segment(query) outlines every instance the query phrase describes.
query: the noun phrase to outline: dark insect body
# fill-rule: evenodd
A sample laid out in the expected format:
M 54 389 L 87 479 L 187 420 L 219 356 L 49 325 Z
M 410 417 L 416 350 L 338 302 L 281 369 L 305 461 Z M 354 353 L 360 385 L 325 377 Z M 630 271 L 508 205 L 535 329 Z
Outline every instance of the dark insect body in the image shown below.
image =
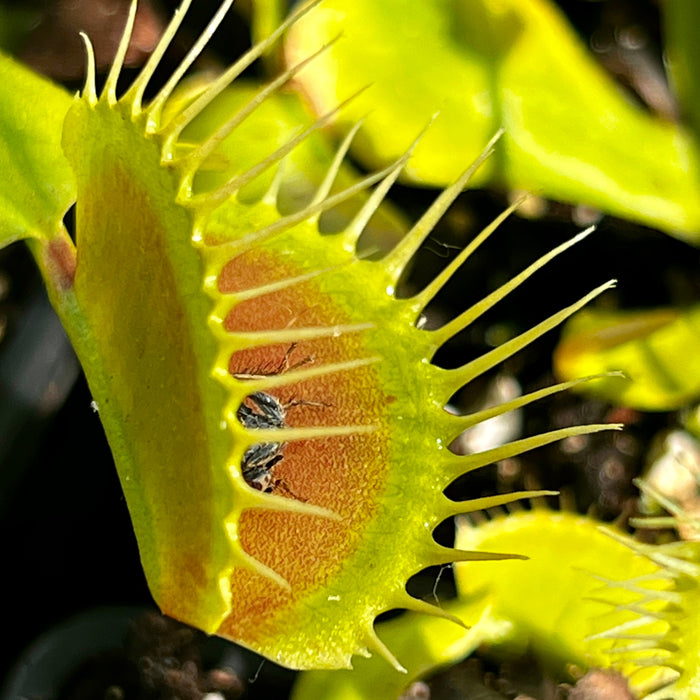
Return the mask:
M 282 458 L 282 453 L 285 443 L 277 442 L 253 444 L 246 450 L 242 463 L 242 471 L 244 479 L 251 487 L 264 492 L 271 492 L 279 484 L 275 482 L 273 471 L 274 467 Z M 281 429 L 285 427 L 286 410 L 280 401 L 275 397 L 267 393 L 259 391 L 251 394 L 244 399 L 237 412 L 237 418 L 245 427 L 254 430 L 260 430 Z
M 280 487 L 293 497 L 298 498 L 281 479 L 275 479 L 274 468 L 283 458 L 284 442 L 266 442 L 252 445 L 244 454 L 241 466 L 243 476 L 247 484 L 257 490 L 269 493 Z M 237 411 L 237 418 L 244 427 L 253 430 L 273 430 L 286 428 L 286 409 L 300 405 L 312 405 L 316 406 L 327 405 L 301 400 L 294 400 L 285 404 L 271 394 L 261 391 L 256 391 L 245 397 Z M 293 365 L 289 363 L 290 356 L 296 347 L 296 343 L 290 346 L 276 370 L 235 374 L 236 379 L 247 380 L 280 374 L 313 361 L 313 357 L 308 357 Z

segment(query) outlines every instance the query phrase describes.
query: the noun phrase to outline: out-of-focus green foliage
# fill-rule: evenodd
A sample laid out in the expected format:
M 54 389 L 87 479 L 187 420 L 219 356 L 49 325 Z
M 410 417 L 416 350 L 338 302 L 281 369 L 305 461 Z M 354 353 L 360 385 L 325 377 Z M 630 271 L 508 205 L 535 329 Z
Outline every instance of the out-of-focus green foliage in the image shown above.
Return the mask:
M 661 4 L 664 22 L 665 49 L 672 79 L 687 122 L 694 130 L 696 138 L 700 135 L 700 83 L 698 79 L 700 64 L 700 43 L 698 39 L 698 27 L 700 27 L 700 4 L 695 0 L 667 0 Z
M 473 159 L 488 136 L 501 126 L 505 128 L 503 147 L 480 181 L 535 191 L 553 199 L 592 205 L 607 212 L 649 224 L 696 243 L 700 225 L 700 197 L 698 155 L 693 138 L 684 130 L 645 113 L 628 99 L 587 52 L 553 4 L 540 0 L 454 0 L 439 3 L 410 0 L 329 0 L 292 29 L 287 44 L 287 57 L 291 65 L 343 32 L 339 42 L 299 76 L 303 88 L 318 112 L 325 112 L 354 91 L 371 83 L 371 88 L 341 114 L 344 125 L 369 114 L 358 139 L 356 154 L 372 167 L 395 159 L 406 142 L 439 110 L 439 116 L 423 139 L 406 171 L 406 178 L 415 183 L 445 186 L 456 174 L 462 163 Z
M 4 54 L 0 54 L 0 169 L 2 180 L 0 192 L 0 247 L 20 239 L 30 237 L 48 237 L 54 234 L 60 225 L 63 216 L 75 197 L 74 178 L 61 149 L 61 136 L 63 120 L 71 102 L 71 97 L 60 87 L 42 78 Z
M 628 379 L 613 377 L 580 387 L 582 391 L 589 391 L 614 403 L 652 411 L 670 410 L 684 406 L 700 397 L 700 304 L 686 310 L 662 309 L 648 311 L 610 311 L 588 310 L 581 312 L 565 326 L 562 339 L 554 355 L 555 371 L 562 378 L 602 373 L 614 370 L 621 370 Z

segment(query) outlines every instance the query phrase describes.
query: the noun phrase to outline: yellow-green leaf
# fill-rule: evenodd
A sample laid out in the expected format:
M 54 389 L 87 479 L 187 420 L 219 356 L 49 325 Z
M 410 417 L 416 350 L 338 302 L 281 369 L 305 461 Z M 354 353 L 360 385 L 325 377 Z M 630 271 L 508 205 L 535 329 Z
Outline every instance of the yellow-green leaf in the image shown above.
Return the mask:
M 672 79 L 685 117 L 694 130 L 696 139 L 700 136 L 700 81 L 697 74 L 700 69 L 700 47 L 696 39 L 695 29 L 700 21 L 700 5 L 694 0 L 668 0 L 659 7 L 662 11 L 666 56 Z
M 615 311 L 587 310 L 577 315 L 565 326 L 562 338 L 554 354 L 554 365 L 556 373 L 563 378 L 613 371 L 621 371 L 625 377 L 611 377 L 580 388 L 615 403 L 650 411 L 672 410 L 686 405 L 700 396 L 700 305 L 684 309 L 660 309 L 641 311 Z
M 23 238 L 48 238 L 58 234 L 64 214 L 75 199 L 74 178 L 61 149 L 62 124 L 72 98 L 61 88 L 42 78 L 0 52 L 0 172 L 0 247 Z
M 462 162 L 474 158 L 488 134 L 502 126 L 506 130 L 500 155 L 472 184 L 487 182 L 535 191 L 553 199 L 592 205 L 608 212 L 652 225 L 694 242 L 700 227 L 700 198 L 698 156 L 695 144 L 683 128 L 659 120 L 635 107 L 590 56 L 555 7 L 545 0 L 453 0 L 446 2 L 391 0 L 330 0 L 293 29 L 286 45 L 291 63 L 343 32 L 336 44 L 298 78 L 318 113 L 327 112 L 336 102 L 370 83 L 370 89 L 338 118 L 343 125 L 368 115 L 357 142 L 356 154 L 373 167 L 395 159 L 406 141 L 438 110 L 436 122 L 419 147 L 404 176 L 412 182 L 445 185 L 454 178 Z

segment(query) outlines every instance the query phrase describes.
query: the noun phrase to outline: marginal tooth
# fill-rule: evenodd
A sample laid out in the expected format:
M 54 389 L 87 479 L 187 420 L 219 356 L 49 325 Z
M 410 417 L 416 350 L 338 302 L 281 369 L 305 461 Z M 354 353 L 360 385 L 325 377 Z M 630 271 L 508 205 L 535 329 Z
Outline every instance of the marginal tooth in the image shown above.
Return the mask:
M 444 342 L 466 327 L 470 325 L 478 318 L 513 291 L 549 262 L 585 238 L 593 231 L 595 227 L 591 227 L 551 250 L 518 274 L 513 277 L 494 291 L 436 331 L 439 335 L 440 343 Z
M 700 578 L 700 566 L 671 553 L 675 550 L 682 554 L 690 543 L 682 542 L 677 542 L 659 546 L 650 545 L 628 540 L 612 530 L 605 528 L 601 528 L 607 535 L 631 549 L 638 554 L 648 558 L 671 575 L 685 574 L 695 579 Z
M 654 617 L 641 616 L 615 626 L 598 633 L 587 636 L 585 641 L 600 639 L 629 639 L 634 637 L 628 634 L 629 630 L 634 630 L 647 625 L 659 622 Z
M 406 160 L 400 160 L 395 166 L 384 178 L 377 186 L 368 199 L 354 218 L 346 227 L 342 234 L 346 248 L 354 249 L 360 236 L 363 232 L 368 222 L 381 205 L 390 189 L 396 181 L 405 166 Z
M 471 499 L 458 502 L 447 499 L 451 506 L 449 515 L 453 516 L 480 511 L 495 507 L 506 505 L 517 501 L 548 496 L 557 496 L 559 492 L 546 490 L 541 490 L 537 491 L 528 491 L 512 492 L 493 496 Z
M 310 204 L 313 205 L 318 205 L 327 198 L 348 152 L 351 144 L 356 134 L 364 121 L 360 120 L 354 125 L 345 138 L 338 149 L 334 158 L 323 180 Z M 320 216 L 320 212 L 309 218 L 310 222 L 316 222 Z
M 487 552 L 443 547 L 433 542 L 424 552 L 425 561 L 423 562 L 425 566 L 438 566 L 458 562 L 491 561 L 514 560 L 512 559 L 525 560 L 529 557 L 520 554 Z
M 551 385 L 540 390 L 519 396 L 507 402 L 479 411 L 467 415 L 459 416 L 448 414 L 447 419 L 449 426 L 447 431 L 452 441 L 466 430 L 482 422 L 503 414 L 523 407 L 550 396 L 598 379 L 624 376 L 619 372 L 609 372 Z
M 107 103 L 111 107 L 117 104 L 117 86 L 124 62 L 124 58 L 131 42 L 131 35 L 134 29 L 134 20 L 136 17 L 136 7 L 138 4 L 138 0 L 131 0 L 131 4 L 129 8 L 129 12 L 114 60 L 109 70 L 102 93 L 102 97 L 106 97 Z
M 668 668 L 671 655 L 668 653 L 651 657 L 647 656 L 643 656 L 632 659 L 626 659 L 631 663 L 640 668 L 643 667 L 651 667 L 662 666 Z M 606 652 L 612 654 L 616 653 L 616 649 L 611 649 Z M 668 700 L 670 696 L 664 694 L 664 700 Z
M 416 598 L 404 592 L 400 594 L 394 599 L 393 604 L 397 608 L 404 609 L 419 613 L 441 618 L 448 620 L 466 629 L 465 623 L 458 617 L 433 604 L 427 602 Z
M 476 236 L 470 242 L 436 277 L 414 297 L 418 304 L 420 310 L 417 317 L 421 314 L 429 303 L 467 260 L 489 237 L 520 205 L 525 198 L 520 198 L 497 217 Z
M 609 430 L 621 430 L 623 426 L 619 424 L 590 424 L 560 429 L 513 441 L 485 451 L 468 455 L 455 455 L 451 454 L 442 458 L 442 466 L 448 479 L 453 480 L 460 476 L 492 463 L 518 455 L 522 453 L 557 441 L 572 436 L 589 434 Z
M 346 248 L 354 249 L 356 244 L 366 225 L 383 201 L 390 189 L 396 181 L 419 143 L 435 118 L 435 116 L 419 134 L 403 155 L 398 158 L 391 169 L 381 181 L 368 200 L 356 215 L 352 222 L 348 225 L 343 233 L 344 244 Z M 359 128 L 360 124 L 356 124 L 355 129 Z
M 141 111 L 143 95 L 149 83 L 161 60 L 183 20 L 193 0 L 184 0 L 174 13 L 172 18 L 160 39 L 134 82 L 125 94 L 123 100 L 132 104 L 132 117 L 136 117 Z M 150 132 L 148 123 L 146 129 Z
M 376 653 L 382 657 L 397 671 L 401 673 L 407 673 L 407 670 L 403 667 L 377 635 L 371 622 L 365 631 L 365 637 L 364 642 L 369 650 Z
M 454 183 L 440 193 L 437 198 L 411 230 L 388 255 L 383 261 L 383 265 L 396 284 L 405 267 L 412 258 L 422 243 L 467 184 L 476 171 L 493 152 L 494 145 L 504 132 L 502 128 L 497 132 L 474 162 L 460 175 Z
M 233 3 L 233 0 L 224 0 L 202 33 L 156 96 L 150 103 L 146 110 L 149 122 L 154 125 L 158 124 L 162 108 L 182 78 L 209 41 Z M 168 132 L 170 123 L 160 127 L 160 132 Z M 211 88 L 204 92 L 210 92 Z M 168 142 L 166 138 L 166 147 Z
M 83 41 L 86 55 L 86 74 L 83 92 L 83 98 L 87 100 L 91 107 L 94 107 L 98 101 L 95 82 L 95 58 L 92 44 L 87 34 L 80 31 L 80 36 Z
M 455 386 L 463 386 L 519 351 L 550 330 L 558 326 L 575 313 L 599 295 L 615 286 L 615 281 L 611 280 L 597 287 L 578 301 L 554 314 L 535 326 L 461 367 L 457 369 L 445 372 L 441 393 L 445 404 L 455 390 Z M 451 321 L 449 332 L 445 332 L 446 325 L 433 332 L 435 340 L 436 348 L 440 346 L 471 321 L 465 316 L 459 316 L 463 320 L 454 327 Z
M 136 12 L 137 6 L 137 0 L 132 0 L 126 24 L 113 62 L 111 66 L 103 89 L 102 96 L 106 98 L 108 105 L 113 106 L 117 103 L 116 92 L 118 80 L 122 69 L 124 60 L 131 40 Z

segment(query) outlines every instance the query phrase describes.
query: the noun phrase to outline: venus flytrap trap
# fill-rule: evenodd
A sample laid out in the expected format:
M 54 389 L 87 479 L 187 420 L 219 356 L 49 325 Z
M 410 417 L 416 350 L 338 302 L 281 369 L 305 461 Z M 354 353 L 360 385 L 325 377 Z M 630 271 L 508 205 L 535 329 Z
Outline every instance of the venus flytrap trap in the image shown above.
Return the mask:
M 497 615 L 513 624 L 512 634 L 496 642 L 509 654 L 523 654 L 529 646 L 543 665 L 550 670 L 555 678 L 579 677 L 592 668 L 612 668 L 622 673 L 638 698 L 666 686 L 673 677 L 663 660 L 643 643 L 632 649 L 624 633 L 636 626 L 640 608 L 651 600 L 658 601 L 668 597 L 669 583 L 657 561 L 630 547 L 631 539 L 617 528 L 604 528 L 592 518 L 566 512 L 537 509 L 529 512 L 519 512 L 475 525 L 464 518 L 459 522 L 457 540 L 459 546 L 516 547 L 529 556 L 532 566 L 518 573 L 506 564 L 501 575 L 489 582 L 472 567 L 457 566 L 456 575 L 459 593 L 469 601 L 477 591 L 484 590 Z M 650 614 L 645 621 L 658 634 L 661 622 Z
M 458 529 L 457 544 L 462 547 L 515 548 L 529 555 L 533 566 L 517 577 L 508 575 L 511 563 L 504 564 L 503 576 L 488 582 L 481 571 L 461 564 L 457 566 L 458 593 L 469 602 L 469 591 L 486 590 L 495 615 L 513 624 L 513 634 L 495 640 L 497 644 L 522 646 L 528 641 L 545 665 L 559 661 L 584 671 L 597 666 L 622 673 L 636 697 L 651 700 L 694 700 L 700 697 L 698 622 L 697 617 L 700 550 L 697 541 L 674 541 L 663 544 L 645 544 L 617 528 L 598 525 L 590 518 L 542 510 L 499 518 L 475 527 L 463 519 Z M 630 521 L 639 529 L 671 527 L 691 535 L 699 530 L 697 516 L 684 510 L 641 479 L 635 483 L 649 500 L 668 510 L 668 516 L 647 516 Z M 541 583 L 547 580 L 546 599 Z
M 636 594 L 637 600 L 625 610 L 633 615 L 627 624 L 603 628 L 595 638 L 612 639 L 616 644 L 610 665 L 618 666 L 626 664 L 631 679 L 652 664 L 660 669 L 668 684 L 659 688 L 645 688 L 644 697 L 650 700 L 696 700 L 700 695 L 700 641 L 697 634 L 700 599 L 700 544 L 697 540 L 668 542 L 664 544 L 644 544 L 620 535 L 614 535 L 615 540 L 622 542 L 635 556 L 644 557 L 658 569 L 655 575 L 637 580 L 633 577 L 607 583 L 611 592 L 628 591 Z M 641 529 L 648 528 L 670 527 L 691 535 L 697 533 L 700 527 L 697 516 L 678 506 L 641 479 L 637 484 L 646 497 L 668 511 L 668 516 L 651 516 L 634 519 L 633 524 Z
M 561 245 L 438 329 L 428 330 L 420 323 L 427 305 L 513 209 L 503 212 L 425 287 L 410 298 L 398 298 L 396 288 L 420 245 L 492 150 L 498 137 L 435 201 L 408 232 L 387 254 L 358 255 L 358 239 L 411 156 L 413 145 L 391 165 L 337 192 L 332 187 L 355 131 L 348 133 L 311 202 L 284 215 L 277 204 L 286 159 L 340 110 L 341 105 L 249 167 L 237 170 L 225 140 L 315 58 L 313 54 L 286 71 L 195 143 L 186 136 L 209 107 L 225 95 L 229 85 L 316 2 L 300 10 L 224 72 L 178 101 L 178 86 L 232 3 L 225 2 L 177 69 L 153 98 L 145 99 L 151 78 L 191 3 L 185 0 L 141 73 L 122 95 L 117 88 L 137 5 L 133 2 L 124 36 L 102 92 L 97 95 L 91 45 L 85 36 L 88 59 L 85 86 L 64 117 L 63 146 L 77 187 L 75 245 L 60 226 L 30 242 L 55 305 L 79 354 L 110 443 L 129 507 L 150 589 L 162 611 L 208 632 L 223 635 L 292 668 L 345 668 L 354 656 L 375 652 L 402 668 L 373 629 L 376 615 L 398 607 L 460 622 L 458 617 L 408 595 L 405 582 L 423 567 L 451 562 L 506 559 L 521 556 L 438 546 L 432 530 L 448 517 L 547 492 L 513 493 L 454 502 L 442 493 L 455 478 L 491 463 L 563 438 L 617 427 L 610 425 L 575 426 L 525 438 L 478 454 L 457 457 L 447 447 L 465 428 L 571 387 L 573 382 L 556 385 L 470 415 L 453 416 L 444 407 L 456 391 L 550 330 L 611 286 L 609 282 L 518 336 L 454 370 L 431 363 L 438 349 L 587 232 Z M 338 234 L 321 235 L 320 214 L 365 191 L 364 204 Z M 239 195 L 269 171 L 276 173 L 256 201 Z M 207 180 L 223 164 L 235 174 Z

